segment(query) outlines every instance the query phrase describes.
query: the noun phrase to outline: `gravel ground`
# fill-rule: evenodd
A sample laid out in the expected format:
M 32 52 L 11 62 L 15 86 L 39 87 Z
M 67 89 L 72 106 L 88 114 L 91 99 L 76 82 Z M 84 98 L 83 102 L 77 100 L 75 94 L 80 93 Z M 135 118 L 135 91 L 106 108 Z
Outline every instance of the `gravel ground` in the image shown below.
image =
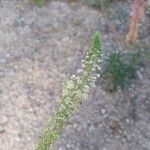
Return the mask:
M 34 6 L 27 0 L 14 0 L 10 2 L 9 0 L 1 0 L 0 5 L 0 84 L 0 150 L 33 150 L 37 139 L 45 121 L 51 114 L 55 108 L 56 100 L 60 96 L 62 82 L 67 76 L 75 72 L 80 65 L 80 61 L 84 55 L 90 44 L 91 35 L 97 30 L 103 33 L 104 48 L 107 50 L 113 37 L 119 37 L 109 30 L 108 22 L 103 15 L 99 11 L 77 3 L 73 3 L 69 4 L 65 1 L 57 1 L 49 2 L 44 6 L 40 8 Z M 150 95 L 150 77 L 149 60 L 145 61 L 146 66 L 139 71 L 139 78 L 130 91 L 119 92 L 112 94 L 104 92 L 99 84 L 92 90 L 89 98 L 73 116 L 61 137 L 55 144 L 55 150 L 150 150 L 150 103 L 149 99 Z M 122 43 L 118 42 L 119 49 L 121 49 Z M 123 33 L 122 28 L 117 32 Z

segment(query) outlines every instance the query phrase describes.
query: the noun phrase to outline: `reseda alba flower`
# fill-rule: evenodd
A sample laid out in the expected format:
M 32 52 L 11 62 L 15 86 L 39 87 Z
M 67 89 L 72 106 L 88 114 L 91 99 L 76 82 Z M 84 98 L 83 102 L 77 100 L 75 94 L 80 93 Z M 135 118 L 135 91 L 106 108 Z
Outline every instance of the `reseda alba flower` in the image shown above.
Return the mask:
M 87 99 L 90 88 L 91 87 L 95 86 L 96 77 L 96 69 L 100 70 L 101 69 L 99 66 L 99 62 L 101 62 L 102 52 L 102 48 L 101 37 L 99 33 L 96 33 L 94 36 L 93 43 L 92 41 L 92 46 L 87 53 L 85 57 L 82 61 L 81 63 L 82 68 L 77 71 L 77 75 L 72 75 L 68 80 L 64 86 L 62 92 L 61 97 L 59 98 L 57 107 L 55 112 L 53 116 L 50 120 L 48 120 L 47 124 L 44 128 L 37 145 L 36 150 L 48 150 L 52 149 L 52 145 L 58 138 L 62 132 L 63 129 L 69 118 L 82 102 Z

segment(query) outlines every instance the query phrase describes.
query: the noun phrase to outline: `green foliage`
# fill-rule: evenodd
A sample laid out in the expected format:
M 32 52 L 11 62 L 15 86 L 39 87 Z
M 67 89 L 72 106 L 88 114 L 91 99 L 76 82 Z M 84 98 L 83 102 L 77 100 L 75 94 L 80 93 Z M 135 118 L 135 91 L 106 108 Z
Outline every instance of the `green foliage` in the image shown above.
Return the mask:
M 117 90 L 118 86 L 119 87 L 122 89 L 129 86 L 132 82 L 131 81 L 137 77 L 137 76 L 136 72 L 139 67 L 141 63 L 141 56 L 140 52 L 137 52 L 133 54 L 122 54 L 124 53 L 114 51 L 114 52 L 111 53 L 106 60 L 106 63 L 103 70 L 102 74 L 103 82 L 103 88 L 104 86 L 105 90 L 112 91 Z
M 80 0 L 83 2 L 95 7 L 102 8 L 106 7 L 113 1 L 111 0 Z
M 55 112 L 53 116 L 47 123 L 40 137 L 36 150 L 49 150 L 50 147 L 52 150 L 52 145 L 58 138 L 62 132 L 63 129 L 68 120 L 71 116 L 72 114 L 78 107 L 82 102 L 84 100 L 86 100 L 91 86 L 93 86 L 96 79 L 96 69 L 99 69 L 99 65 L 101 58 L 102 51 L 101 46 L 101 39 L 100 34 L 96 33 L 93 40 L 92 46 L 87 53 L 86 57 L 82 60 L 82 65 L 81 63 L 82 69 L 77 70 L 77 75 L 72 75 L 68 80 L 64 86 L 61 97 L 58 101 L 58 105 Z
M 43 4 L 47 1 L 45 0 L 34 0 L 34 3 L 39 6 L 45 5 Z
M 150 7 L 148 7 L 146 11 L 146 14 L 149 15 L 150 15 Z

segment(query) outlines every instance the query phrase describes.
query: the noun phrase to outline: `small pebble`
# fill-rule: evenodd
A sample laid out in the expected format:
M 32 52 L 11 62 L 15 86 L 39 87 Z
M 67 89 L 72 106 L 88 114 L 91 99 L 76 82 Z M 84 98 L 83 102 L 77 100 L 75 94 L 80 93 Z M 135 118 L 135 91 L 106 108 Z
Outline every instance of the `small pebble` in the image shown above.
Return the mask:
M 0 127 L 0 133 L 4 133 L 5 131 L 5 130 L 1 125 Z
M 8 120 L 9 119 L 5 116 L 2 116 L 0 121 L 2 124 L 6 124 Z
M 104 115 L 106 113 L 106 109 L 101 109 L 101 113 Z
M 125 119 L 127 120 L 125 120 L 128 125 L 130 122 L 128 118 Z

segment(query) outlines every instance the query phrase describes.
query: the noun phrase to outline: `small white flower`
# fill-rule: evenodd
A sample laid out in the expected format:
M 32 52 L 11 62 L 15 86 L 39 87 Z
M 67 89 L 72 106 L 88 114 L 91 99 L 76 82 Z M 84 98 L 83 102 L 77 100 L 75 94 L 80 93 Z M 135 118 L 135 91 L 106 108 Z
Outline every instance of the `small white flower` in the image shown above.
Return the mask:
M 74 88 L 74 81 L 70 80 L 69 80 L 66 85 L 66 89 L 71 90 Z
M 97 71 L 96 70 L 95 66 L 94 69 L 93 67 L 91 71 L 93 72 Z
M 76 78 L 75 74 L 74 76 L 73 74 L 71 77 L 72 80 L 75 80 Z
M 103 61 L 100 59 L 99 58 L 97 62 L 100 63 Z
M 92 57 L 94 58 L 97 57 L 96 54 L 93 53 Z
M 88 94 L 87 92 L 84 96 L 83 101 L 87 100 L 88 98 Z
M 84 89 L 85 87 L 85 91 L 89 91 L 89 88 L 91 88 L 87 85 L 85 85 Z
M 96 63 L 95 68 L 96 68 L 100 65 L 98 65 Z
M 95 83 L 90 83 L 92 84 L 89 86 L 94 87 L 96 86 Z
M 82 67 L 83 69 L 86 68 L 86 65 L 82 63 Z
M 89 64 L 91 64 L 92 66 L 93 62 L 92 59 L 90 62 L 89 60 Z
M 77 79 L 77 84 L 82 84 L 82 81 L 79 79 Z
M 78 69 L 77 72 L 77 74 L 79 74 L 83 72 L 83 70 L 82 69 Z
M 89 74 L 87 73 L 89 72 L 85 71 L 82 73 L 86 76 Z
M 97 78 L 100 78 L 100 74 L 96 74 Z
M 94 75 L 94 77 L 92 77 L 92 80 L 95 81 L 97 79 Z
M 83 65 L 85 62 L 84 58 L 81 62 Z
M 88 54 L 85 58 L 85 59 L 89 59 L 89 58 Z
M 101 67 L 99 66 L 97 66 L 97 70 L 100 71 L 101 71 Z

